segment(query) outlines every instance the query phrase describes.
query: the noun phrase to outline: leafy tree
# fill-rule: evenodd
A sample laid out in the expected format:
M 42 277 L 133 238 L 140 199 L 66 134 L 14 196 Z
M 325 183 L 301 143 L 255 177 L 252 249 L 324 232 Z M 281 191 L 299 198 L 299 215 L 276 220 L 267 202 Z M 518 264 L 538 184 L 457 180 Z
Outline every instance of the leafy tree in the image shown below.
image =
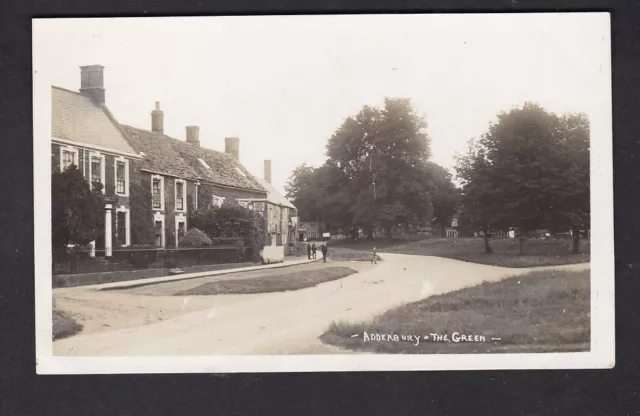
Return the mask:
M 560 144 L 561 152 L 558 157 L 558 161 L 564 174 L 563 179 L 553 191 L 553 209 L 550 215 L 549 224 L 550 229 L 571 229 L 573 236 L 572 253 L 579 253 L 581 232 L 590 228 L 590 133 L 590 124 L 588 118 L 585 114 L 567 114 L 560 119 Z
M 440 228 L 441 236 L 445 237 L 445 230 L 451 223 L 453 218 L 457 212 L 460 202 L 460 193 L 452 181 L 452 175 L 445 169 L 434 163 L 428 163 L 426 169 L 432 184 L 433 223 Z
M 93 190 L 75 165 L 73 165 L 61 172 L 52 173 L 52 242 L 54 250 L 62 250 L 69 244 L 85 245 L 97 238 L 104 227 L 104 199 L 101 192 L 102 185 L 98 184 Z
M 525 103 L 523 107 L 499 114 L 497 122 L 490 125 L 489 130 L 476 142 L 472 143 L 468 155 L 459 159 L 457 170 L 463 184 L 463 207 L 468 219 L 484 228 L 485 235 L 491 226 L 502 228 L 512 226 L 518 228 L 520 239 L 520 253 L 523 253 L 524 240 L 529 231 L 542 227 L 557 228 L 570 226 L 577 229 L 588 224 L 589 208 L 588 121 L 584 115 L 571 115 L 561 118 L 532 103 Z M 573 250 L 578 251 L 579 239 L 578 232 Z
M 429 208 L 430 199 L 428 179 L 425 175 L 424 167 L 430 153 L 425 120 L 416 114 L 409 99 L 386 99 L 383 108 L 364 107 L 356 116 L 347 118 L 330 139 L 327 145 L 328 165 L 336 171 L 341 192 L 332 192 L 331 195 L 340 194 L 340 200 L 348 203 L 351 225 L 359 226 L 366 229 L 369 237 L 373 236 L 372 230 L 375 225 L 383 227 L 387 235 L 391 237 L 391 228 L 395 225 L 424 221 Z
M 245 245 L 252 249 L 254 261 L 260 261 L 260 252 L 265 245 L 266 235 L 266 222 L 264 217 L 258 213 L 250 210 L 241 206 L 235 201 L 227 198 L 221 207 L 205 207 L 191 214 L 188 221 L 190 225 L 203 231 L 213 240 L 223 238 L 233 239 L 234 238 L 242 238 Z
M 489 234 L 492 228 L 501 221 L 499 207 L 501 198 L 500 189 L 494 186 L 498 179 L 494 177 L 489 160 L 487 160 L 486 149 L 476 141 L 470 140 L 467 154 L 463 156 L 458 156 L 456 170 L 458 179 L 462 182 L 461 203 L 461 216 L 460 221 L 464 228 L 477 229 L 482 232 L 484 241 L 484 252 L 490 255 L 493 251 L 489 242 Z

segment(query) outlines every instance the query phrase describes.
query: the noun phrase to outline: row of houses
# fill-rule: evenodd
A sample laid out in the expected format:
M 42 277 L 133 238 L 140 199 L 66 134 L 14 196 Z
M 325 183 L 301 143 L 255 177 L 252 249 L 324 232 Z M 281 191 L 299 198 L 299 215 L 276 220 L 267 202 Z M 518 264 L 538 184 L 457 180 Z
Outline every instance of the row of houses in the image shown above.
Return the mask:
M 271 257 L 284 257 L 284 247 L 295 238 L 297 209 L 271 185 L 271 161 L 264 160 L 264 178 L 255 177 L 240 163 L 240 140 L 236 137 L 225 137 L 225 152 L 220 152 L 201 146 L 198 126 L 186 126 L 184 141 L 164 134 L 164 114 L 158 101 L 152 111 L 149 129 L 120 124 L 106 106 L 104 82 L 104 67 L 100 65 L 81 66 L 81 87 L 78 92 L 52 85 L 52 133 L 51 142 L 52 172 L 61 171 L 72 165 L 77 166 L 89 183 L 102 185 L 105 198 L 105 233 L 94 243 L 97 249 L 104 250 L 106 256 L 110 256 L 114 247 L 127 247 L 137 243 L 132 235 L 132 209 L 136 209 L 134 183 L 147 188 L 149 217 L 153 220 L 156 246 L 163 248 L 178 247 L 180 238 L 189 229 L 188 218 L 191 211 L 208 206 L 221 206 L 227 197 L 235 199 L 243 206 L 259 213 L 266 218 L 268 247 L 264 250 Z

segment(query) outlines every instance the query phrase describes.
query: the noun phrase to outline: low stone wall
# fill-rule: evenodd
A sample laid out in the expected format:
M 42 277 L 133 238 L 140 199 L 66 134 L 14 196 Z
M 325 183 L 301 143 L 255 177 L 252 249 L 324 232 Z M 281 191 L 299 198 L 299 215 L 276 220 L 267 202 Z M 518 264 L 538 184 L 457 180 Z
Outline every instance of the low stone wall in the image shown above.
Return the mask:
M 284 261 L 284 257 L 285 253 L 284 250 L 284 246 L 265 246 L 262 252 L 262 261 L 266 264 L 279 263 Z
M 82 286 L 98 284 L 151 278 L 168 276 L 170 273 L 170 269 L 152 269 L 125 271 L 103 272 L 93 273 L 62 275 L 53 275 L 53 288 Z M 185 273 L 192 273 L 221 270 L 232 269 L 244 267 L 255 266 L 255 263 L 229 263 L 225 264 L 195 266 L 182 268 Z

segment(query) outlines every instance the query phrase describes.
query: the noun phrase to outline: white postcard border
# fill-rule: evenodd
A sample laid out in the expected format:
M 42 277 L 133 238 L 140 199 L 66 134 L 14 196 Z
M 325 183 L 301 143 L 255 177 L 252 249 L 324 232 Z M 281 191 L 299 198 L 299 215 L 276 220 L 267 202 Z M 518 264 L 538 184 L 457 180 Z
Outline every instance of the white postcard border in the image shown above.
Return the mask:
M 591 202 L 592 206 L 591 279 L 591 348 L 590 352 L 518 354 L 463 354 L 403 355 L 371 354 L 327 355 L 210 356 L 160 357 L 69 357 L 53 356 L 52 333 L 51 220 L 50 148 L 51 128 L 51 81 L 38 59 L 38 43 L 46 34 L 41 20 L 33 19 L 34 177 L 34 187 L 36 354 L 36 370 L 38 374 L 110 374 L 133 373 L 236 373 L 259 372 L 373 371 L 468 370 L 539 369 L 580 369 L 613 368 L 615 357 L 613 206 L 612 119 L 610 17 L 609 13 L 580 13 L 586 18 L 593 19 L 593 29 L 602 31 L 602 44 L 592 45 L 602 51 L 601 78 L 594 80 L 601 105 L 591 110 Z M 225 17 L 225 19 L 289 19 L 297 16 L 255 17 Z M 402 16 L 394 15 L 394 23 L 401 24 Z M 454 18 L 461 15 L 438 15 L 438 18 Z M 330 19 L 335 16 L 316 16 L 320 18 Z

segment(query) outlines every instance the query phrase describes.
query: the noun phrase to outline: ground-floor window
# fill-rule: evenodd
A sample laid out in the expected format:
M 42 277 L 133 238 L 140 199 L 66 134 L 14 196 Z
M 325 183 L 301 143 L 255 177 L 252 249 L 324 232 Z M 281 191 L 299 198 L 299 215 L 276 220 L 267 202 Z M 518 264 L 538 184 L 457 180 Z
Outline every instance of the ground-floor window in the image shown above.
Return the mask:
M 178 247 L 180 239 L 185 235 L 186 231 L 186 221 L 183 219 L 178 219 L 177 217 L 176 222 L 176 247 Z
M 116 236 L 117 242 L 119 246 L 123 246 L 127 245 L 127 228 L 126 224 L 127 216 L 127 212 L 118 211 L 116 218 Z
M 156 220 L 155 223 L 155 243 L 156 247 L 163 247 L 163 229 L 163 222 L 161 221 Z

